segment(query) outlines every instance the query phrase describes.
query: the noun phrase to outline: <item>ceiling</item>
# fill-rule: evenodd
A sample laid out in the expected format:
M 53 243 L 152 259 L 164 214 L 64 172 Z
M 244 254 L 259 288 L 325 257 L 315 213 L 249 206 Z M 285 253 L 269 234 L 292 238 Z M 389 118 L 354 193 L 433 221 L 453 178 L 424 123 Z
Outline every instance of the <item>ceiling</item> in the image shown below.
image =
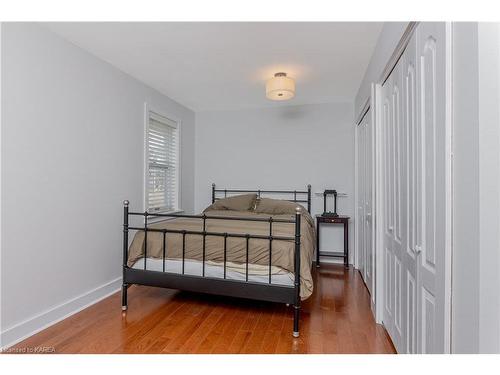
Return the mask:
M 300 23 L 205 23 L 201 22 L 183 23 L 116 23 L 106 22 L 102 23 L 45 23 L 44 25 L 57 34 L 113 65 L 194 111 L 219 110 L 230 110 L 271 106 L 353 101 L 366 69 L 382 27 L 382 23 L 364 22 Z M 285 72 L 296 80 L 296 97 L 285 102 L 272 102 L 265 98 L 265 82 L 277 72 Z

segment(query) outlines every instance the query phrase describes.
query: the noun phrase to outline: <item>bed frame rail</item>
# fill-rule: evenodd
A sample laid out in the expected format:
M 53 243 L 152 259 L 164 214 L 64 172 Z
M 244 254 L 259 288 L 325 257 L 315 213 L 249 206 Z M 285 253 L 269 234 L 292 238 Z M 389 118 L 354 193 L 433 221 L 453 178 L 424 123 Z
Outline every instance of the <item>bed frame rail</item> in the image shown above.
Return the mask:
M 125 200 L 123 204 L 123 273 L 122 296 L 122 310 L 126 312 L 128 304 L 127 290 L 130 285 L 135 284 L 175 289 L 274 302 L 283 303 L 293 305 L 294 311 L 293 336 L 299 337 L 300 301 L 300 255 L 301 233 L 301 214 L 298 208 L 293 219 L 262 218 L 248 217 L 225 217 L 202 215 L 167 214 L 143 212 L 129 212 L 129 201 Z M 272 283 L 272 250 L 274 241 L 289 241 L 294 242 L 294 286 L 287 286 Z M 249 281 L 249 243 L 251 239 L 269 240 L 269 274 L 267 283 Z M 245 277 L 244 281 L 228 279 L 226 274 L 227 252 L 227 238 L 244 238 L 246 244 Z M 269 235 L 260 235 L 245 233 L 212 232 L 206 230 L 208 220 L 228 220 L 268 222 Z M 206 253 L 205 255 L 206 239 L 210 236 L 224 237 L 223 245 L 224 261 L 222 278 L 207 277 L 205 273 Z M 202 269 L 201 276 L 196 276 L 185 274 L 186 236 L 202 236 L 203 240 L 202 255 Z M 194 218 L 202 220 L 202 230 L 196 231 L 165 229 L 157 229 L 148 227 L 148 221 L 150 217 L 183 218 Z M 166 237 L 170 233 L 182 234 L 182 273 L 173 273 L 165 271 L 165 262 L 167 258 Z M 162 271 L 147 270 L 147 238 L 148 232 L 158 232 L 163 233 L 162 255 L 163 261 Z M 143 269 L 128 268 L 129 230 L 144 231 L 144 262 Z M 294 236 L 273 236 L 273 224 L 278 222 L 294 224 Z M 129 226 L 129 216 L 142 216 L 144 220 L 144 226 Z M 308 206 L 310 210 L 310 184 L 307 192 L 291 191 L 297 199 L 297 194 L 308 193 Z M 298 203 L 302 200 L 293 200 Z M 215 195 L 215 184 L 213 190 Z
M 266 190 L 256 189 L 258 190 L 240 189 L 216 188 L 216 184 L 214 182 L 212 185 L 212 203 L 215 203 L 216 200 L 226 198 L 233 194 L 252 193 L 256 193 L 259 199 L 263 194 L 268 195 L 290 195 L 290 199 L 284 199 L 292 202 L 301 203 L 307 203 L 307 209 L 310 214 L 311 212 L 311 184 L 307 185 L 307 191 L 293 190 Z M 221 198 L 220 195 L 224 195 Z

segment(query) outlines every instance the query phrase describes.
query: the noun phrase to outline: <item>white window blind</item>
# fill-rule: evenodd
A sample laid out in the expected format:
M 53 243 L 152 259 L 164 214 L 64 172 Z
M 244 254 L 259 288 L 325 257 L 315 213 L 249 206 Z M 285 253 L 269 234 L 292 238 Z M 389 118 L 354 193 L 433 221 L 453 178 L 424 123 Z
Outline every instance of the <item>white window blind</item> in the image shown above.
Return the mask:
M 147 130 L 147 163 L 148 167 L 146 179 L 147 196 L 146 197 L 148 211 L 152 212 L 159 211 L 173 211 L 178 209 L 178 178 L 179 144 L 179 133 L 178 124 L 174 121 L 150 111 Z

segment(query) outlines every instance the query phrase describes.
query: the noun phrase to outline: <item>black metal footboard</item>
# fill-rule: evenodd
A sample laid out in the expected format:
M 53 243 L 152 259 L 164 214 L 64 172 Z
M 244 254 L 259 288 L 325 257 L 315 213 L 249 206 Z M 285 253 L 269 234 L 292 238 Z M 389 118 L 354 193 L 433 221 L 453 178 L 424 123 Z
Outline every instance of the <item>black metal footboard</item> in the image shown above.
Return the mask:
M 301 233 L 301 212 L 297 210 L 294 219 L 286 219 L 246 217 L 228 217 L 200 215 L 165 214 L 157 214 L 145 212 L 129 212 L 129 201 L 124 201 L 123 214 L 123 274 L 122 297 L 122 310 L 127 311 L 127 288 L 133 284 L 160 287 L 196 292 L 290 304 L 294 309 L 294 316 L 293 337 L 299 337 L 300 299 L 300 255 Z M 290 286 L 272 283 L 272 250 L 274 241 L 294 241 L 294 285 Z M 249 243 L 251 239 L 269 240 L 269 277 L 267 283 L 249 281 Z M 246 263 L 245 280 L 241 281 L 227 278 L 226 270 L 227 252 L 227 240 L 231 237 L 246 239 Z M 206 223 L 210 220 L 233 220 L 267 222 L 269 227 L 269 235 L 260 235 L 245 233 L 210 232 L 206 230 Z M 209 277 L 205 275 L 205 251 L 206 239 L 210 236 L 224 237 L 223 246 L 224 257 L 223 268 L 223 277 Z M 186 236 L 203 236 L 202 269 L 201 276 L 195 276 L 185 273 Z M 166 237 L 168 233 L 182 234 L 182 273 L 173 273 L 165 271 L 166 249 Z M 197 231 L 166 229 L 157 229 L 148 227 L 148 221 L 150 217 L 181 218 L 193 218 L 202 220 L 203 230 Z M 147 270 L 147 232 L 158 232 L 163 233 L 163 267 L 162 271 Z M 127 264 L 128 258 L 129 230 L 144 231 L 144 269 L 129 268 Z M 273 222 L 294 224 L 295 228 L 294 236 L 273 236 Z M 129 226 L 129 216 L 142 216 L 144 220 L 144 227 Z

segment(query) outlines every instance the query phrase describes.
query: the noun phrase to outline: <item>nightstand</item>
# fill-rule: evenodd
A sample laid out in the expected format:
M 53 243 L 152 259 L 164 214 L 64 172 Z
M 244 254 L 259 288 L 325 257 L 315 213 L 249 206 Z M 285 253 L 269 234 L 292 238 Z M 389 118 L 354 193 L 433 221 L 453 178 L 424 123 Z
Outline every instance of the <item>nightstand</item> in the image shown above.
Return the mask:
M 320 256 L 333 257 L 339 257 L 343 258 L 345 267 L 349 268 L 349 257 L 348 234 L 348 229 L 349 221 L 350 217 L 346 216 L 330 216 L 316 215 L 317 229 L 316 267 L 320 267 Z M 321 252 L 319 247 L 320 245 L 320 232 L 321 224 L 325 224 L 334 225 L 339 224 L 343 225 L 344 231 L 344 248 L 343 252 Z

